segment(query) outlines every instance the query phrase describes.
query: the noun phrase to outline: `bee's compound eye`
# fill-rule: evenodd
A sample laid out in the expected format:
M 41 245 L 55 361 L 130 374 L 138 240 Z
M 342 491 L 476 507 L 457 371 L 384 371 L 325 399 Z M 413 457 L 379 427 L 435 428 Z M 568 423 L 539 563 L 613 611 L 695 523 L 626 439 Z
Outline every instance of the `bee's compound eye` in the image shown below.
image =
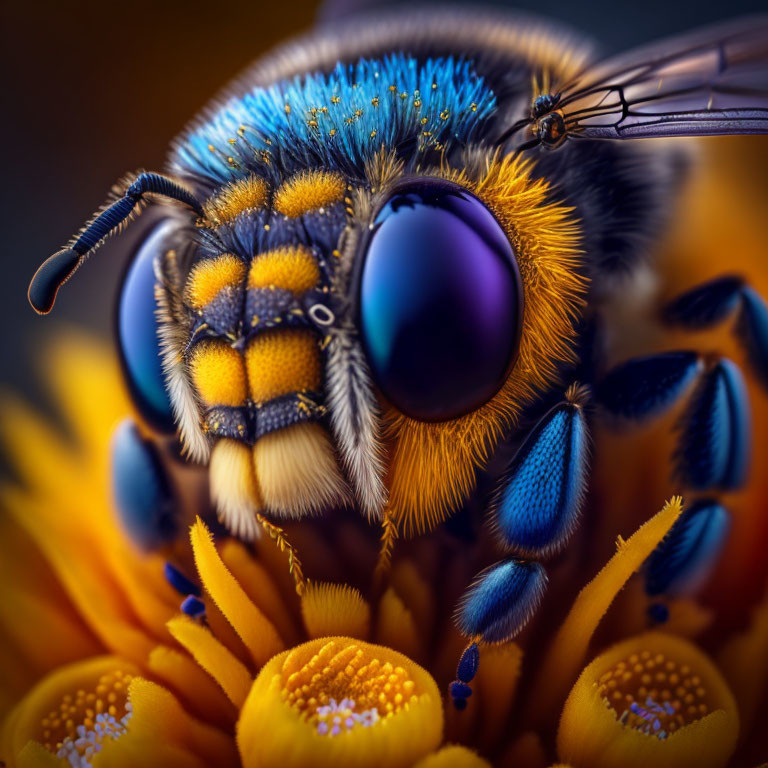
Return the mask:
M 360 329 L 374 378 L 386 398 L 405 415 L 424 421 L 443 421 L 466 414 L 490 400 L 504 383 L 515 357 L 521 332 L 523 297 L 518 267 L 511 244 L 498 221 L 480 200 L 459 185 L 436 179 L 421 179 L 400 187 L 379 211 L 367 242 L 360 282 Z
M 157 256 L 166 253 L 178 239 L 178 224 L 169 218 L 157 224 L 138 248 L 124 278 L 119 295 L 117 311 L 117 338 L 123 372 L 134 400 L 142 415 L 151 426 L 161 432 L 171 432 L 175 429 L 170 400 L 165 385 L 160 354 L 156 312 L 154 263 Z

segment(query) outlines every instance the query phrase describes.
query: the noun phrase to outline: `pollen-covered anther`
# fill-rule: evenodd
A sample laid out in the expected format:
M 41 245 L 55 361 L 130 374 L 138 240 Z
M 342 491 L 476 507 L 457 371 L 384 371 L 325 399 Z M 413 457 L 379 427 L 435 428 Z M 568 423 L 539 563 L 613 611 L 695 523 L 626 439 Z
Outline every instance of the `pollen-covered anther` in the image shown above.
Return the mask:
M 332 711 L 339 708 L 339 702 L 345 702 L 349 710 L 361 715 L 368 713 L 364 721 L 350 717 L 345 729 L 394 715 L 418 701 L 417 684 L 403 667 L 379 658 L 363 647 L 353 644 L 343 647 L 331 640 L 295 671 L 288 658 L 283 668 L 282 698 L 300 712 L 310 723 L 317 724 L 319 732 L 328 732 L 322 724 L 336 725 Z
M 297 174 L 279 187 L 275 194 L 274 207 L 280 213 L 290 218 L 294 218 L 342 200 L 345 193 L 347 184 L 344 178 L 341 174 L 322 171 L 309 171 Z
M 92 687 L 63 695 L 58 707 L 41 720 L 41 741 L 47 750 L 77 767 L 90 765 L 90 759 L 102 749 L 103 742 L 117 738 L 126 732 L 127 725 L 132 713 L 131 704 L 128 700 L 128 685 L 133 677 L 119 669 L 102 674 Z
M 218 225 L 232 220 L 244 211 L 263 207 L 267 201 L 268 187 L 265 181 L 256 175 L 251 174 L 245 178 L 226 185 L 220 193 L 206 202 L 203 207 L 206 218 Z
M 621 722 L 644 733 L 662 739 L 678 729 L 707 715 L 714 708 L 702 679 L 689 664 L 681 664 L 661 653 L 641 652 L 632 654 L 600 676 L 597 687 L 608 705 L 615 710 Z

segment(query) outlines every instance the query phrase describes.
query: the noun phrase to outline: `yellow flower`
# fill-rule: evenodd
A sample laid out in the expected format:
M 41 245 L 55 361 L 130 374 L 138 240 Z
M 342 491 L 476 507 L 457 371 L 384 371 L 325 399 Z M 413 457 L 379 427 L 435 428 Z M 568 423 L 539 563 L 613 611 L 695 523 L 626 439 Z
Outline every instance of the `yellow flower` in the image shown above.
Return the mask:
M 414 543 L 408 557 L 397 558 L 381 594 L 340 583 L 346 576 L 360 583 L 375 559 L 375 530 L 367 540 L 365 524 L 302 523 L 289 531 L 306 558 L 307 573 L 337 577 L 308 582 L 301 598 L 296 597 L 286 554 L 265 536 L 251 549 L 232 538 L 217 542 L 200 519 L 190 528 L 190 546 L 154 554 L 140 553 L 120 530 L 109 501 L 106 454 L 111 429 L 128 407 L 121 395 L 97 407 L 94 391 L 119 391 L 113 366 L 99 349 L 81 339 L 58 345 L 54 366 L 65 379 L 58 390 L 78 440 L 76 447 L 62 442 L 56 430 L 24 408 L 9 409 L 4 425 L 12 424 L 12 452 L 22 471 L 23 487 L 6 487 L 1 497 L 11 515 L 3 520 L 6 535 L 0 542 L 0 564 L 6 584 L 17 584 L 19 592 L 0 602 L 3 647 L 13 653 L 0 663 L 13 682 L 4 699 L 15 705 L 3 722 L 0 758 L 10 766 L 65 766 L 63 750 L 77 750 L 83 768 L 126 768 L 133 765 L 198 766 L 356 765 L 480 768 L 491 764 L 542 765 L 555 760 L 551 748 L 561 704 L 587 658 L 589 643 L 615 597 L 681 513 L 676 499 L 619 546 L 609 562 L 581 593 L 540 659 L 526 652 L 526 640 L 481 648 L 481 662 L 465 712 L 444 706 L 444 696 L 464 641 L 454 627 L 448 607 L 473 570 L 440 534 Z M 194 619 L 179 612 L 180 599 L 162 576 L 165 557 L 200 580 L 206 619 Z M 94 735 L 99 705 L 110 719 L 96 755 L 84 754 Z M 574 722 L 593 715 L 578 709 Z
M 165 552 L 141 553 L 120 528 L 111 503 L 108 450 L 114 428 L 132 409 L 110 354 L 86 339 L 70 337 L 43 351 L 69 435 L 66 439 L 51 420 L 6 397 L 0 427 L 17 481 L 0 490 L 0 759 L 10 768 L 66 768 L 74 749 L 83 768 L 186 768 L 285 765 L 306 755 L 313 765 L 409 765 L 415 768 L 599 768 L 604 765 L 757 767 L 768 752 L 768 735 L 760 725 L 768 680 L 768 622 L 764 522 L 768 483 L 759 476 L 744 494 L 729 497 L 734 524 L 722 563 L 706 592 L 670 602 L 665 634 L 647 632 L 645 595 L 636 573 L 681 512 L 677 499 L 650 517 L 671 493 L 662 429 L 651 429 L 636 440 L 596 434 L 594 486 L 582 531 L 550 569 L 548 593 L 537 615 L 517 641 L 483 647 L 466 710 L 457 713 L 444 695 L 466 641 L 455 630 L 450 613 L 460 590 L 488 559 L 493 542 L 481 532 L 476 540 L 440 529 L 394 550 L 392 570 L 377 592 L 370 584 L 377 532 L 342 514 L 286 528 L 302 557 L 307 586 L 300 600 L 288 571 L 288 557 L 266 536 L 249 547 L 233 539 L 214 539 L 201 522 Z M 672 240 L 679 272 L 662 274 L 669 294 L 714 275 L 735 237 L 741 245 L 733 263 L 764 293 L 768 290 L 762 238 L 753 226 L 765 201 L 740 194 L 744 179 L 730 178 L 727 200 L 719 192 L 721 177 L 704 171 L 699 193 L 680 214 L 683 237 Z M 205 620 L 180 614 L 181 598 L 162 576 L 166 560 L 200 581 Z M 177 468 L 184 497 L 182 529 L 207 512 L 194 470 Z M 753 392 L 756 467 L 768 458 L 768 400 Z M 678 673 L 685 693 L 662 687 L 642 680 L 661 654 L 668 683 Z M 326 654 L 333 660 L 301 686 L 294 677 Z M 392 668 L 385 683 L 371 672 L 373 658 Z M 726 141 L 716 162 L 720 170 L 733 167 Z M 363 684 L 393 686 L 372 702 Z M 656 334 L 664 348 L 691 340 Z M 360 653 L 354 678 L 341 662 Z M 624 680 L 634 654 L 641 669 Z M 84 751 L 98 740 L 98 754 Z
M 59 768 L 63 761 L 74 768 L 125 768 L 136 765 L 172 768 L 202 768 L 207 765 L 234 766 L 237 760 L 231 739 L 224 733 L 191 717 L 167 690 L 138 676 L 138 669 L 131 663 L 115 657 L 96 657 L 58 669 L 40 682 L 13 711 L 7 719 L 2 734 L 2 750 L 9 768 Z
M 558 753 L 562 759 L 577 767 L 600 768 L 620 765 L 627 768 L 653 766 L 657 768 L 714 768 L 725 765 L 735 747 L 739 730 L 739 719 L 735 700 L 721 674 L 709 658 L 688 641 L 661 633 L 647 633 L 622 642 L 600 655 L 584 669 L 566 701 L 558 733 Z
M 0 678 L 5 681 L 0 698 L 0 713 L 44 674 L 58 665 L 100 653 L 114 654 L 140 664 L 158 643 L 171 640 L 163 624 L 176 609 L 179 601 L 163 576 L 163 556 L 139 553 L 121 531 L 113 511 L 109 485 L 109 445 L 115 425 L 129 413 L 130 406 L 115 363 L 102 347 L 80 336 L 68 336 L 66 342 L 45 348 L 44 357 L 55 373 L 50 379 L 71 436 L 64 439 L 61 430 L 20 402 L 6 398 L 2 404 L 0 433 L 20 482 L 2 488 L 0 578 L 8 587 L 0 600 Z
M 310 765 L 324 768 L 368 766 L 374 754 L 378 765 L 389 768 L 407 767 L 436 748 L 442 740 L 443 718 L 441 697 L 436 684 L 428 673 L 405 656 L 390 649 L 343 637 L 314 640 L 277 655 L 262 669 L 251 689 L 238 722 L 238 742 L 244 768 L 300 767 Z

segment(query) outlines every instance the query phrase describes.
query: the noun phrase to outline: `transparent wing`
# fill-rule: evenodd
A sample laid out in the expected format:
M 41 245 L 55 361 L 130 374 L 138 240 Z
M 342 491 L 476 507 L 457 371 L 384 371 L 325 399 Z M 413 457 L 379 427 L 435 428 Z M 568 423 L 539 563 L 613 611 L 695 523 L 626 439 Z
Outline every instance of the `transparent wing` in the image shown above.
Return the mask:
M 648 46 L 600 63 L 563 88 L 558 108 L 562 110 L 568 134 L 575 137 L 617 139 L 674 136 L 768 133 L 768 16 L 759 16 L 708 28 Z

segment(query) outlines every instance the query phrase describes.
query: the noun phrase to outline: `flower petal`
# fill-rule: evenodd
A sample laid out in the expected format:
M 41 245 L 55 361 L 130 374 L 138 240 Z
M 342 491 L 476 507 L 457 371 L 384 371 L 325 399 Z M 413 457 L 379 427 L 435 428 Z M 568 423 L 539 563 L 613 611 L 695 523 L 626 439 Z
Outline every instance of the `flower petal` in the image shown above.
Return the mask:
M 231 727 L 237 715 L 236 710 L 216 682 L 186 653 L 164 646 L 157 646 L 151 653 L 147 661 L 147 666 L 152 676 L 177 693 L 189 711 L 197 716 L 222 728 Z
M 207 628 L 182 615 L 168 621 L 168 629 L 176 640 L 187 649 L 200 666 L 213 677 L 236 707 L 240 708 L 245 700 L 252 681 L 250 672 L 225 646 L 221 644 Z
M 514 641 L 485 647 L 482 652 L 482 661 L 478 669 L 476 686 L 482 712 L 477 736 L 478 742 L 484 745 L 494 745 L 504 730 L 517 692 L 517 685 L 522 668 L 523 652 Z
M 465 747 L 457 745 L 449 745 L 430 755 L 416 763 L 412 768 L 491 768 L 491 764 L 477 755 L 475 752 Z
M 190 534 L 196 565 L 202 582 L 209 594 L 244 642 L 256 663 L 261 666 L 270 658 L 285 647 L 274 626 L 249 598 L 239 583 L 227 569 L 217 551 L 210 533 L 203 522 L 199 518 L 191 529 Z
M 307 585 L 301 599 L 301 608 L 303 620 L 308 636 L 312 639 L 337 635 L 341 635 L 361 639 L 367 639 L 370 629 L 370 608 L 359 591 L 348 586 L 326 583 L 312 583 Z
M 737 699 L 745 735 L 749 733 L 749 729 L 757 718 L 760 702 L 764 699 L 768 685 L 768 600 L 768 594 L 754 610 L 749 627 L 743 632 L 732 637 L 721 651 L 720 664 Z
M 227 539 L 221 545 L 220 554 L 225 565 L 245 591 L 254 604 L 258 606 L 275 626 L 280 637 L 289 645 L 297 644 L 299 638 L 298 627 L 291 610 L 293 605 L 285 601 L 278 588 L 273 576 L 260 560 L 256 559 L 241 542 L 235 539 Z M 291 596 L 295 598 L 295 593 L 291 584 Z M 280 574 L 285 570 L 281 567 Z
M 379 604 L 376 638 L 379 643 L 396 649 L 413 658 L 419 658 L 422 651 L 422 638 L 419 633 L 413 615 L 400 598 L 390 586 L 384 593 Z
M 188 755 L 199 757 L 201 765 L 225 768 L 238 765 L 236 750 L 229 735 L 192 717 L 184 711 L 178 701 L 168 690 L 157 684 L 141 678 L 134 678 L 129 685 L 129 697 L 133 708 L 127 734 L 109 744 L 104 750 L 105 756 L 108 752 L 117 754 L 131 748 L 132 742 L 144 744 L 144 749 L 130 750 L 141 757 L 140 765 L 144 766 L 155 751 L 165 745 L 175 746 Z M 114 759 L 109 763 L 122 768 L 129 768 L 137 763 Z M 163 764 L 156 759 L 152 762 L 160 768 Z M 94 768 L 100 768 L 100 761 Z
M 574 678 L 585 657 L 589 642 L 599 622 L 618 593 L 630 577 L 635 572 L 668 532 L 682 512 L 682 499 L 674 496 L 658 513 L 643 525 L 627 540 L 619 539 L 616 553 L 606 565 L 588 585 L 582 589 L 552 642 L 543 664 L 531 705 L 534 721 L 542 721 L 555 709 L 565 696 L 568 686 Z

